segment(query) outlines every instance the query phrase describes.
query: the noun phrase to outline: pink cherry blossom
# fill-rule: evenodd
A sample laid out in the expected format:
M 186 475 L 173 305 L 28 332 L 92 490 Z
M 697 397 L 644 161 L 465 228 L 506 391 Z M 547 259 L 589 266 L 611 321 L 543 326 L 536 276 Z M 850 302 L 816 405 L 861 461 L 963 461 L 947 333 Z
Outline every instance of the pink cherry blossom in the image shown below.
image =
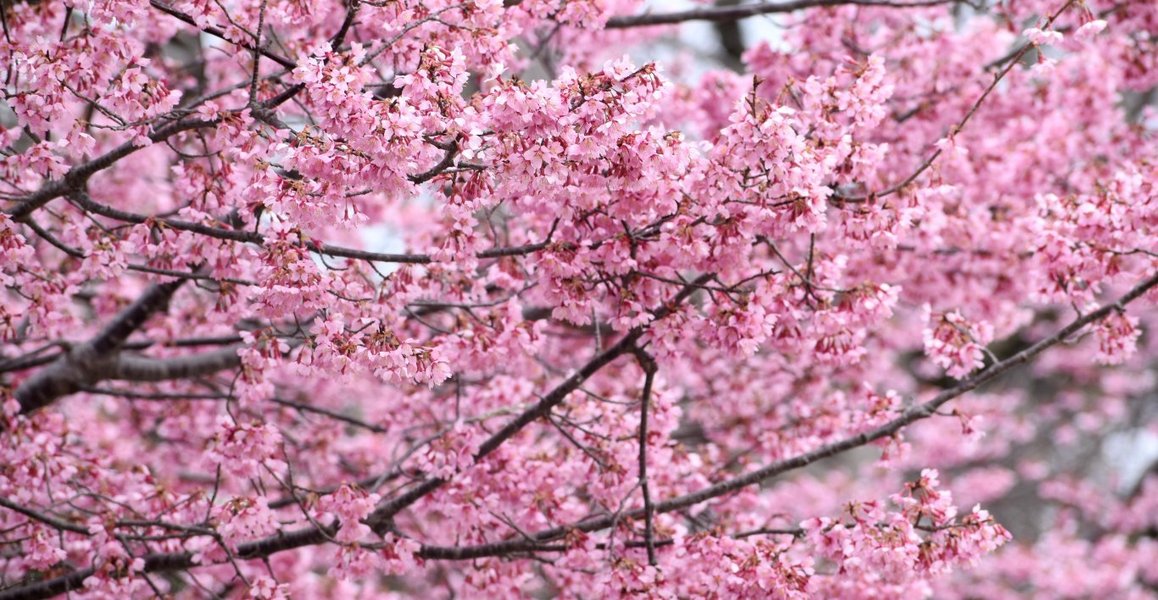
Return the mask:
M 1158 157 L 1158 4 L 1139 0 L 1023 0 L 1001 3 L 826 1 L 680 4 L 634 0 L 162 0 L 3 3 L 0 64 L 0 598 L 606 598 L 1147 598 L 1158 585 L 1156 426 Z

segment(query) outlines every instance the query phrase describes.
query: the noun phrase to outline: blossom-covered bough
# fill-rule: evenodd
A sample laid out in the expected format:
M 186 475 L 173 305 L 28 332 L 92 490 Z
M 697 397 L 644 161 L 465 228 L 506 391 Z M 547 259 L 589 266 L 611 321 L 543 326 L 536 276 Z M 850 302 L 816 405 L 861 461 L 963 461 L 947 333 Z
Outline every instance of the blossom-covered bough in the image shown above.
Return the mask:
M 670 8 L 626 0 L 179 0 L 2 3 L 0 164 L 0 597 L 601 597 L 1148 597 L 1158 585 L 1158 472 L 1142 449 L 1155 432 L 1158 169 L 1154 103 L 1158 81 L 1158 5 L 1144 0 L 1033 0 L 996 4 L 927 0 L 822 0 Z M 670 44 L 682 22 L 730 23 L 751 17 L 775 24 L 773 39 L 751 42 L 732 70 Z

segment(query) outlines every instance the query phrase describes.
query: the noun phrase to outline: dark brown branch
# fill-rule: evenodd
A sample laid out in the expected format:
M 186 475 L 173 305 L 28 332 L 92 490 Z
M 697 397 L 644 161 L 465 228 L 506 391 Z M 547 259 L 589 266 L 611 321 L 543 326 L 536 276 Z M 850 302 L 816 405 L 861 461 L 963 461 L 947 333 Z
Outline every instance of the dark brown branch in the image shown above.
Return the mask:
M 338 529 L 334 524 L 323 528 L 306 528 L 239 545 L 237 552 L 233 556 L 237 559 L 244 560 L 263 557 L 279 552 L 322 543 L 335 534 Z M 0 590 L 0 600 L 36 600 L 50 598 L 83 587 L 84 580 L 94 574 L 93 568 L 86 568 L 55 578 Z M 162 572 L 188 569 L 198 566 L 193 559 L 193 554 L 188 552 L 169 554 L 151 554 L 144 557 L 145 566 L 143 572 Z
M 740 20 L 761 15 L 792 12 L 810 8 L 850 5 L 901 8 L 921 8 L 961 2 L 963 0 L 916 0 L 908 2 L 897 2 L 889 0 L 796 0 L 782 3 L 761 2 L 734 6 L 714 6 L 675 12 L 612 17 L 605 26 L 609 29 L 634 28 L 634 27 L 678 24 L 691 21 L 726 22 Z
M 7 372 L 24 370 L 48 364 L 59 358 L 60 352 L 53 354 L 43 354 L 39 355 L 33 354 L 29 354 L 12 358 L 0 363 L 0 372 Z
M 653 509 L 658 513 L 671 512 L 690 507 L 739 490 L 847 451 L 893 435 L 912 423 L 932 416 L 939 407 L 996 378 L 1016 367 L 1025 364 L 1044 351 L 1069 339 L 1084 327 L 1106 317 L 1112 312 L 1121 310 L 1128 304 L 1158 285 L 1157 272 L 1114 302 L 1106 305 L 1075 320 L 1053 335 L 947 390 L 925 403 L 906 410 L 901 416 L 878 428 L 786 460 L 777 462 L 757 470 L 696 492 L 657 503 Z M 547 545 L 535 547 L 535 543 L 542 544 L 565 537 L 571 531 L 592 532 L 612 527 L 617 518 L 645 518 L 646 509 L 637 509 L 622 515 L 604 516 L 561 527 L 543 531 L 532 535 L 533 540 L 519 539 L 467 547 L 447 548 L 423 548 L 422 556 L 451 560 L 466 560 L 490 556 L 504 556 L 512 553 L 532 551 L 556 551 Z
M 254 281 L 244 279 L 212 276 L 198 272 L 193 272 L 171 269 L 167 269 L 139 264 L 129 264 L 126 268 L 131 271 L 171 277 L 175 279 L 212 282 L 219 284 L 223 282 L 232 283 L 238 285 L 248 286 L 255 285 Z
M 115 316 L 109 324 L 89 342 L 92 352 L 96 354 L 105 354 L 120 348 L 132 333 L 139 329 L 153 314 L 167 309 L 169 302 L 178 289 L 185 283 L 182 279 L 150 286 L 135 302 Z
M 489 454 L 532 422 L 549 414 L 550 410 L 559 404 L 571 393 L 576 390 L 589 378 L 605 366 L 621 356 L 628 353 L 642 334 L 642 330 L 634 330 L 626 335 L 615 345 L 592 359 L 581 369 L 556 387 L 533 406 L 510 421 L 483 443 L 475 457 L 476 462 Z M 367 523 L 380 535 L 388 530 L 393 516 L 445 484 L 449 480 L 441 478 L 428 479 L 401 495 L 384 501 L 367 519 Z
M 427 171 L 415 175 L 411 175 L 407 178 L 414 184 L 422 184 L 434 178 L 452 166 L 459 150 L 457 142 L 451 142 L 447 148 L 443 157 L 437 164 Z
M 84 535 L 89 535 L 88 529 L 80 525 L 64 521 L 59 519 L 33 510 L 10 501 L 0 495 L 0 507 L 8 509 L 23 515 L 35 521 L 37 521 L 59 530 L 72 532 Z
M 348 0 L 347 6 L 346 15 L 338 31 L 330 40 L 330 45 L 333 50 L 337 51 L 345 39 L 353 24 L 361 4 L 361 0 Z
M 149 393 L 120 389 L 91 387 L 80 390 L 86 393 L 117 397 L 132 400 L 167 402 L 186 401 L 226 401 L 233 398 L 229 393 Z M 304 413 L 316 414 L 336 420 L 377 433 L 386 433 L 388 429 L 336 411 L 302 402 L 294 401 L 278 397 L 274 397 L 269 400 L 276 404 Z M 274 503 L 270 503 L 270 507 L 274 507 Z
M 114 380 L 141 382 L 154 382 L 197 377 L 235 368 L 240 364 L 237 346 L 204 353 L 160 359 L 121 354 L 116 351 L 107 356 L 86 360 L 75 349 L 34 375 L 16 390 L 15 396 L 20 404 L 20 414 L 26 414 L 47 406 L 59 398 L 84 390 L 101 381 Z
M 637 359 L 645 374 L 645 378 L 641 398 L 640 422 L 639 431 L 638 478 L 642 493 L 645 524 L 645 542 L 649 565 L 654 566 L 658 564 L 656 559 L 654 535 L 654 507 L 651 499 L 647 471 L 647 452 L 649 407 L 651 400 L 654 379 L 657 369 L 655 360 L 643 350 L 636 348 L 635 353 Z
M 59 180 L 51 181 L 35 192 L 26 197 L 15 207 L 8 211 L 9 216 L 15 221 L 22 221 L 33 212 L 54 199 L 80 190 L 92 175 L 111 166 L 121 159 L 146 146 L 129 141 L 93 160 L 74 167 Z M 215 127 L 222 120 L 218 119 L 178 121 L 163 126 L 147 136 L 152 143 L 161 142 L 176 134 L 200 128 Z
M 151 219 L 156 223 L 176 230 L 185 231 L 219 239 L 238 242 L 261 244 L 263 240 L 262 236 L 255 232 L 214 227 L 197 223 L 161 217 L 151 217 L 147 215 L 125 211 L 96 202 L 86 193 L 81 191 L 69 194 L 69 198 L 78 208 L 108 218 L 129 223 L 139 224 L 146 223 Z
M 130 223 L 141 224 L 151 221 L 176 230 L 191 232 L 222 240 L 263 245 L 265 241 L 264 236 L 256 232 L 215 227 L 203 224 L 125 211 L 99 203 L 82 191 L 76 191 L 69 194 L 70 200 L 83 210 L 108 218 Z M 375 252 L 308 241 L 304 246 L 312 252 L 329 256 L 368 261 L 403 264 L 429 264 L 435 261 L 432 256 L 424 254 L 399 254 Z M 542 242 L 513 247 L 494 248 L 478 252 L 476 256 L 481 259 L 487 259 L 531 254 L 543 250 L 550 244 L 550 233 L 548 239 Z
M 296 62 L 272 52 L 263 47 L 259 48 L 251 44 L 240 43 L 227 38 L 221 29 L 211 26 L 200 28 L 192 17 L 173 8 L 165 3 L 154 0 L 149 3 L 155 8 L 181 21 L 198 28 L 198 30 L 261 55 L 272 60 L 283 67 L 291 70 L 297 67 Z
M 44 348 L 0 362 L 0 372 L 18 371 L 48 364 L 60 357 L 63 353 L 42 354 L 48 347 L 59 346 L 60 342 L 55 342 Z M 174 347 L 216 346 L 238 344 L 243 341 L 241 337 L 234 335 L 220 336 L 183 338 L 162 343 L 161 346 Z M 154 341 L 144 340 L 124 343 L 121 349 L 128 350 L 142 350 L 158 344 Z
M 571 549 L 565 544 L 553 543 L 522 539 L 517 541 L 508 541 L 470 546 L 449 547 L 424 545 L 415 555 L 428 560 L 469 560 L 497 556 L 510 556 L 517 553 L 538 552 L 550 552 L 561 553 Z M 779 535 L 799 538 L 804 534 L 804 530 L 799 528 L 762 528 L 735 533 L 728 536 L 737 539 L 767 535 Z M 670 537 L 653 540 L 654 547 L 672 546 L 676 541 Z M 624 542 L 624 546 L 630 548 L 647 547 L 647 541 L 631 540 Z M 601 550 L 605 550 L 610 546 L 605 543 L 599 543 L 594 546 Z
M 72 258 L 81 259 L 85 258 L 84 252 L 69 246 L 63 243 L 49 232 L 41 227 L 30 217 L 26 217 L 24 222 L 36 235 Z
M 34 374 L 17 388 L 14 395 L 20 405 L 20 413 L 28 413 L 43 407 L 62 396 L 76 392 L 81 388 L 94 382 L 92 375 L 100 365 L 106 364 L 112 353 L 118 350 L 133 332 L 155 313 L 165 309 L 174 293 L 185 283 L 183 279 L 150 286 L 135 302 L 115 316 L 105 328 L 90 340 L 70 349 L 50 365 Z
M 238 351 L 243 345 L 235 343 L 220 349 L 198 354 L 157 359 L 123 353 L 128 338 L 155 314 L 166 310 L 173 295 L 187 280 L 178 280 L 152 285 L 135 301 L 119 313 L 97 334 L 86 342 L 66 349 L 47 366 L 24 381 L 13 393 L 20 406 L 20 414 L 26 414 L 44 407 L 61 397 L 84 390 L 103 380 L 121 380 L 147 382 L 191 378 L 238 367 L 240 363 Z
M 233 346 L 205 353 L 186 356 L 159 359 L 120 354 L 112 363 L 107 372 L 97 375 L 108 375 L 100 378 L 141 382 L 153 382 L 197 377 L 235 368 L 241 364 L 238 350 L 243 346 Z

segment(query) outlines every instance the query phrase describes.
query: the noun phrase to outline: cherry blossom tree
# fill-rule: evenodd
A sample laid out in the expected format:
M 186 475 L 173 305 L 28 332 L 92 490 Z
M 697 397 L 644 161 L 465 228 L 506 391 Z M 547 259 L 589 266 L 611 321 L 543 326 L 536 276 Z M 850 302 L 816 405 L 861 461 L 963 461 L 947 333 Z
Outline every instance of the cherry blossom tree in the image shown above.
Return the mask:
M 1150 597 L 1158 587 L 1158 473 L 1134 445 L 1113 455 L 1111 441 L 1155 439 L 1158 266 L 1158 5 L 1150 0 L 820 0 L 670 7 L 631 0 L 15 0 L 2 3 L 0 162 L 0 598 L 74 598 L 719 597 Z M 732 48 L 730 63 L 679 37 L 752 18 L 776 33 Z

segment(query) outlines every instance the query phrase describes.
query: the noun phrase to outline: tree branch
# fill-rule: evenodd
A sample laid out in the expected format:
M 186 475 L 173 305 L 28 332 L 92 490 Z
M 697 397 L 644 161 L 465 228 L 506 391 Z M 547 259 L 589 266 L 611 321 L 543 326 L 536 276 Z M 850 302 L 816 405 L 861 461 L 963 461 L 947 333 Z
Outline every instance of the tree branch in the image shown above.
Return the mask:
M 160 381 L 198 377 L 237 367 L 241 364 L 238 352 L 244 345 L 238 345 L 200 354 L 160 359 L 128 355 L 119 355 L 106 371 L 97 374 L 100 379 L 111 379 L 144 382 Z
M 110 354 L 119 350 L 129 336 L 156 312 L 164 310 L 177 290 L 185 283 L 184 279 L 151 285 L 136 301 L 116 315 L 108 325 L 90 340 L 68 350 L 52 363 L 23 382 L 16 390 L 14 395 L 20 405 L 20 413 L 25 414 L 46 406 L 58 398 L 75 392 L 85 386 L 96 382 L 91 376 L 110 360 Z
M 33 510 L 13 502 L 1 496 L 0 497 L 0 507 L 6 508 L 61 531 L 67 531 L 84 535 L 89 535 L 89 531 L 86 527 L 62 520 Z
M 39 190 L 26 197 L 18 204 L 7 212 L 13 220 L 20 222 L 53 199 L 81 190 L 89 178 L 96 173 L 111 166 L 121 159 L 145 147 L 131 141 L 123 144 L 101 156 L 70 169 L 62 179 L 48 182 Z M 216 126 L 221 122 L 220 118 L 206 120 L 202 119 L 183 121 L 177 121 L 161 127 L 148 135 L 151 142 L 156 143 L 182 132 L 191 130 Z
M 177 230 L 190 232 L 221 240 L 264 245 L 265 237 L 257 232 L 221 228 L 192 222 L 125 211 L 96 202 L 85 192 L 78 190 L 68 194 L 70 200 L 83 210 L 108 218 L 129 223 L 141 224 L 152 221 Z M 398 254 L 374 252 L 322 243 L 307 241 L 304 246 L 312 252 L 329 256 L 377 262 L 404 264 L 429 264 L 435 261 L 432 256 L 424 254 Z M 525 255 L 544 250 L 549 244 L 553 229 L 545 241 L 520 246 L 492 248 L 478 252 L 475 257 L 483 259 Z
M 192 17 L 158 0 L 151 0 L 150 3 L 152 7 L 196 28 L 202 32 L 261 55 L 272 60 L 284 68 L 291 70 L 297 67 L 296 62 L 270 51 L 264 47 L 259 47 L 253 44 L 247 44 L 232 40 L 226 37 L 225 32 L 216 27 L 210 26 L 200 28 Z
M 830 7 L 848 5 L 902 8 L 918 8 L 957 3 L 964 0 L 915 0 L 908 2 L 899 2 L 888 0 L 794 0 L 789 2 L 779 3 L 764 2 L 731 6 L 714 6 L 675 12 L 612 17 L 606 24 L 606 29 L 617 29 L 649 26 L 678 24 L 691 21 L 726 22 L 740 20 L 761 15 L 792 12 L 815 7 Z
M 639 431 L 638 479 L 642 492 L 644 517 L 645 521 L 645 542 L 649 565 L 654 566 L 658 565 L 655 552 L 654 529 L 654 511 L 649 488 L 647 468 L 648 419 L 654 379 L 657 369 L 657 365 L 653 358 L 642 349 L 636 348 L 634 352 L 637 359 L 645 374 L 645 378 L 641 398 L 640 422 Z

